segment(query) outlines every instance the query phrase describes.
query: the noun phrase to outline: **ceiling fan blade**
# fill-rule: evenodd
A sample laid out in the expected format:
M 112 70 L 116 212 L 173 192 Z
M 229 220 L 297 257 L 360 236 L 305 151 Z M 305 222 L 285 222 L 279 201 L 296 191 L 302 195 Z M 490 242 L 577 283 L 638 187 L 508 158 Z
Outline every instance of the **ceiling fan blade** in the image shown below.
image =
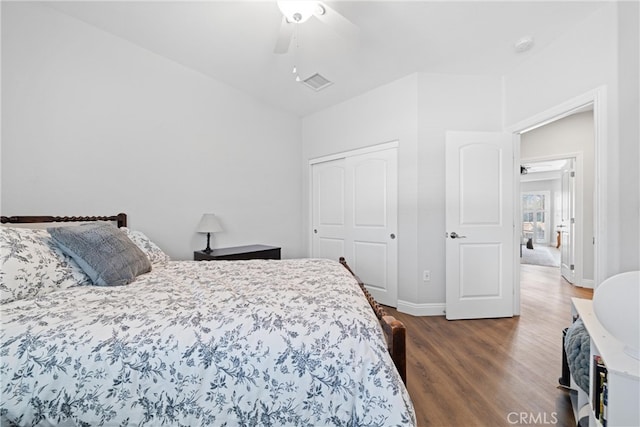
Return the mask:
M 324 10 L 324 14 L 316 14 L 315 16 L 322 22 L 331 27 L 344 37 L 348 39 L 357 38 L 361 29 L 335 10 L 324 3 L 318 3 Z
M 290 46 L 295 24 L 289 23 L 283 15 L 282 21 L 279 32 L 278 37 L 274 51 L 274 53 L 278 54 L 282 54 L 287 53 Z

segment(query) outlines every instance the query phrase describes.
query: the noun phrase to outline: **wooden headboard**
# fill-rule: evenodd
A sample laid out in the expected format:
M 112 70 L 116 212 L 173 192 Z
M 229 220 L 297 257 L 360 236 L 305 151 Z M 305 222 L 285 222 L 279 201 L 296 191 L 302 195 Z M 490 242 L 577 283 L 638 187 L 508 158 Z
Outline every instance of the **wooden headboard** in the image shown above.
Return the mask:
M 124 213 L 120 213 L 112 216 L 83 216 L 79 217 L 75 216 L 70 217 L 66 216 L 13 216 L 9 217 L 5 216 L 0 216 L 0 223 L 37 223 L 60 222 L 78 222 L 101 221 L 112 221 L 116 222 L 118 227 L 127 227 L 127 215 Z

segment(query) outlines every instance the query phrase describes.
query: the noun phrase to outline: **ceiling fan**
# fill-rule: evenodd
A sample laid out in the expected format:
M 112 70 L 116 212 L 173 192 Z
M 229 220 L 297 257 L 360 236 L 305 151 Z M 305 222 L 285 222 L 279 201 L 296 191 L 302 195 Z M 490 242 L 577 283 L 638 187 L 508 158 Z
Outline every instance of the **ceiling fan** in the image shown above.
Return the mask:
M 281 26 L 275 48 L 274 53 L 280 54 L 287 53 L 294 33 L 295 26 L 304 22 L 313 16 L 322 22 L 331 27 L 346 38 L 352 38 L 358 36 L 359 28 L 341 14 L 325 4 L 319 1 L 297 0 L 290 0 L 288 1 L 277 1 L 278 6 L 283 15 Z

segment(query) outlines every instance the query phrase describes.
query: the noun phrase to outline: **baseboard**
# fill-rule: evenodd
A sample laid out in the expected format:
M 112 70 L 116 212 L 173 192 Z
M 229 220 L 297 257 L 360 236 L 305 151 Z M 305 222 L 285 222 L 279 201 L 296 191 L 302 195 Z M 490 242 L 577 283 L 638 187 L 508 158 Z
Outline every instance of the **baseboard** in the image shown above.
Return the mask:
M 585 288 L 594 289 L 595 285 L 595 281 L 591 279 L 583 279 L 580 285 L 578 286 Z
M 418 304 L 410 302 L 398 300 L 397 311 L 408 314 L 414 316 L 443 316 L 445 313 L 446 305 L 443 303 L 428 303 Z

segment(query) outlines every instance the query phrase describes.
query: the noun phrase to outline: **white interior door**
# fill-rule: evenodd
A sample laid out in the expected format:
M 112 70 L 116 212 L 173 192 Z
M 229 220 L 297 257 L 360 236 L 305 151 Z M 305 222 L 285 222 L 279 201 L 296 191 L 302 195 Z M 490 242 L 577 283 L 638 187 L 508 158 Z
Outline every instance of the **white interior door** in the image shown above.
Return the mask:
M 397 147 L 387 149 L 367 150 L 347 154 L 342 158 L 312 164 L 312 256 L 337 260 L 340 256 L 344 256 L 351 267 L 361 279 L 375 299 L 384 305 L 397 306 L 397 247 Z
M 564 278 L 571 283 L 575 283 L 575 199 L 575 174 L 574 159 L 569 159 L 566 166 L 561 170 L 561 192 L 562 196 L 561 209 L 561 221 L 559 226 L 561 233 L 561 273 Z
M 379 302 L 386 305 L 397 306 L 397 159 L 397 150 L 393 148 L 349 157 L 347 159 L 347 190 L 346 197 L 349 202 L 346 210 L 349 218 L 347 240 L 351 247 L 345 254 L 373 297 Z
M 345 223 L 345 190 L 346 186 L 345 177 L 345 159 L 338 159 L 312 165 L 312 214 L 313 222 L 312 257 L 337 260 L 345 254 L 345 236 L 346 232 Z
M 515 263 L 513 218 L 515 169 L 513 157 L 513 135 L 488 132 L 448 132 L 446 140 L 446 318 L 451 319 L 509 317 L 513 315 L 513 268 Z

